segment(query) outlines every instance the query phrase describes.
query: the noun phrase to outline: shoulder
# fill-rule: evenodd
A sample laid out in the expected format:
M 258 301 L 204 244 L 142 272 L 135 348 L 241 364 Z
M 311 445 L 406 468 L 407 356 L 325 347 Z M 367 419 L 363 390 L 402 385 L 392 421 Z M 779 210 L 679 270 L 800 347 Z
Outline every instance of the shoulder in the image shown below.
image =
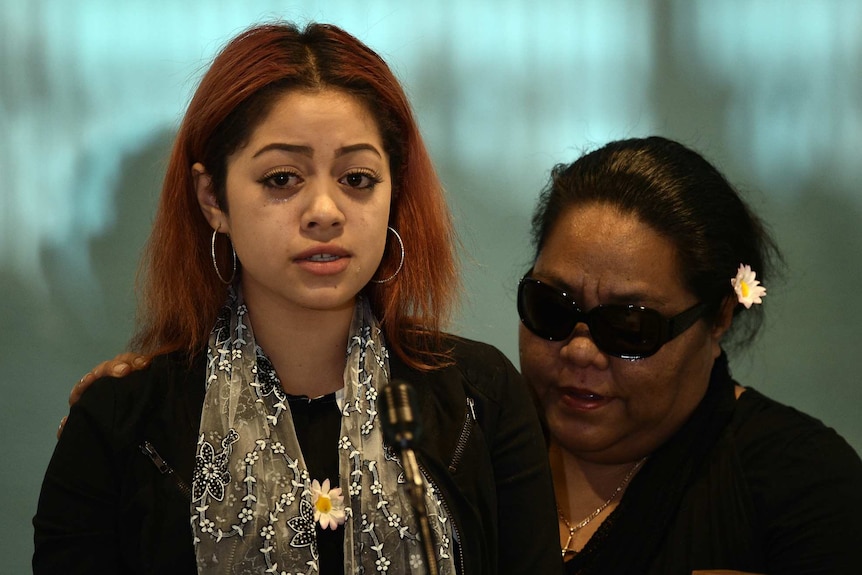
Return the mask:
M 203 385 L 204 356 L 201 354 L 189 360 L 186 356 L 178 353 L 155 356 L 148 367 L 133 371 L 123 377 L 104 377 L 94 381 L 82 396 L 80 402 L 83 405 L 103 403 L 107 401 L 140 403 L 147 398 L 154 395 L 158 396 L 178 386 L 199 384 Z
M 480 372 L 480 376 L 489 373 L 514 371 L 514 367 L 506 356 L 497 348 L 489 344 L 453 335 L 447 335 L 446 341 L 451 345 L 452 353 L 457 366 L 465 373 Z
M 106 377 L 95 380 L 70 411 L 70 424 L 73 417 L 89 420 L 93 425 L 104 428 L 112 435 L 121 434 L 137 426 L 139 422 L 156 414 L 170 413 L 178 408 L 183 412 L 194 413 L 194 406 L 202 402 L 203 395 L 205 358 L 202 354 L 190 360 L 182 354 L 168 354 L 155 357 L 147 368 L 131 372 L 125 377 Z M 188 405 L 190 410 L 181 409 L 183 405 Z
M 836 460 L 853 465 L 859 462 L 859 457 L 850 445 L 834 430 L 819 420 L 796 409 L 769 398 L 750 388 L 738 398 L 731 426 L 740 453 L 746 460 L 777 463 L 784 461 L 801 463 L 806 461 L 828 463 Z
M 452 364 L 439 370 L 437 377 L 449 378 L 454 377 L 461 379 L 468 388 L 492 401 L 500 401 L 511 392 L 513 386 L 519 388 L 524 387 L 520 375 L 507 357 L 497 348 L 488 344 L 453 335 L 447 335 L 445 341 L 453 360 Z
M 836 517 L 848 511 L 855 513 L 862 512 L 862 498 L 858 488 L 862 483 L 862 461 L 852 447 L 834 430 L 815 418 L 767 397 L 749 388 L 738 400 L 733 418 L 729 427 L 736 455 L 742 467 L 746 482 L 758 505 L 770 516 L 777 517 L 793 510 L 799 518 L 810 514 L 812 520 L 825 512 Z
M 389 358 L 393 379 L 401 379 L 413 384 L 420 402 L 426 406 L 434 406 L 433 411 L 440 418 L 454 417 L 455 426 L 460 426 L 466 408 L 481 423 L 487 432 L 492 433 L 500 421 L 513 422 L 517 424 L 532 425 L 534 419 L 538 430 L 538 416 L 535 408 L 535 402 L 530 390 L 508 358 L 498 349 L 488 344 L 456 336 L 447 335 L 442 348 L 448 352 L 451 362 L 443 367 L 428 371 L 415 370 L 406 366 L 397 358 Z

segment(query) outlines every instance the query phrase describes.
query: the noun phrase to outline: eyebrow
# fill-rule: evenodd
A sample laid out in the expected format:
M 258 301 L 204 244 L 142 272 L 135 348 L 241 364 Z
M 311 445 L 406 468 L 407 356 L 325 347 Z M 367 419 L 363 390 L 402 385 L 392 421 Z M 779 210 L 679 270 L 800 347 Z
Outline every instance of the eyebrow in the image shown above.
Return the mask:
M 275 150 L 301 154 L 309 157 L 313 157 L 314 151 L 312 147 L 308 146 L 276 142 L 266 145 L 256 152 L 253 156 L 255 158 L 269 151 Z M 366 143 L 360 143 L 338 148 L 335 152 L 335 156 L 340 157 L 350 153 L 366 150 L 372 152 L 379 157 L 382 158 L 380 151 L 373 145 Z
M 652 305 L 664 305 L 668 303 L 665 298 L 658 298 L 654 295 L 637 288 L 628 288 L 621 291 L 613 291 L 608 299 L 605 303 L 624 304 L 629 304 L 632 302 L 643 302 Z M 575 296 L 575 288 L 560 277 L 553 275 L 545 275 L 536 279 L 538 279 L 564 292 L 571 298 L 577 302 L 582 299 Z M 535 277 L 531 270 L 530 276 Z

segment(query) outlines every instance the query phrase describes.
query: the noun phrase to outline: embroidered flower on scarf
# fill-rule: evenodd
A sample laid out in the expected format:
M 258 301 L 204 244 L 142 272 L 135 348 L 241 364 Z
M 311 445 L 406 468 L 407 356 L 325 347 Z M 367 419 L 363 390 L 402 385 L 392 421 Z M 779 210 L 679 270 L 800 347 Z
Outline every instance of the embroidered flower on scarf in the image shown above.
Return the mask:
M 275 537 L 275 531 L 273 525 L 266 525 L 261 529 L 260 536 L 268 541 L 274 537 Z
M 263 397 L 272 394 L 277 398 L 282 401 L 286 399 L 283 389 L 274 367 L 270 360 L 258 345 L 256 348 L 256 362 L 259 367 L 258 376 L 258 380 L 260 388 L 260 393 Z
M 312 502 L 314 506 L 314 520 L 320 524 L 321 528 L 325 529 L 329 528 L 334 530 L 345 521 L 344 505 L 342 491 L 341 487 L 336 487 L 330 490 L 330 483 L 329 479 L 324 480 L 322 485 L 315 479 L 312 483 Z
M 201 532 L 206 533 L 213 533 L 214 524 L 215 523 L 205 517 L 200 520 L 199 525 Z
M 749 265 L 740 264 L 736 276 L 730 281 L 737 296 L 738 301 L 748 309 L 754 304 L 762 304 L 762 297 L 766 295 L 766 290 L 756 278 L 756 273 L 752 271 Z
M 296 532 L 290 543 L 293 548 L 310 547 L 314 559 L 318 559 L 318 553 L 314 531 L 314 507 L 307 500 L 301 499 L 299 507 L 299 515 L 298 515 L 287 520 L 287 524 Z
M 244 524 L 252 520 L 254 516 L 253 512 L 250 508 L 246 507 L 241 509 L 238 515 L 238 519 Z
M 218 501 L 222 501 L 225 494 L 225 487 L 232 479 L 227 468 L 230 451 L 230 444 L 236 441 L 237 437 L 236 432 L 232 430 L 222 443 L 223 448 L 221 452 L 216 452 L 212 445 L 201 437 L 195 461 L 195 466 L 193 474 L 192 497 L 193 501 L 198 501 L 207 495 Z

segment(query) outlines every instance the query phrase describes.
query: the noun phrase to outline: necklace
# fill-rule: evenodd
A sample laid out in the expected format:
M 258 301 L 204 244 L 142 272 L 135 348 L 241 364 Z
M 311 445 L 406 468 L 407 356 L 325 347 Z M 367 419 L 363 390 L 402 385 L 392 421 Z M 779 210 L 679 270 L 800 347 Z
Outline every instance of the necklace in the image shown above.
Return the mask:
M 564 558 L 569 554 L 577 554 L 578 550 L 570 548 L 576 532 L 584 527 L 604 511 L 619 495 L 629 482 L 635 473 L 642 465 L 646 460 L 646 456 L 633 465 L 621 482 L 614 491 L 609 498 L 585 518 L 575 525 L 572 525 L 558 506 L 557 507 L 558 516 L 568 531 L 568 537 L 565 544 L 561 547 L 562 557 Z

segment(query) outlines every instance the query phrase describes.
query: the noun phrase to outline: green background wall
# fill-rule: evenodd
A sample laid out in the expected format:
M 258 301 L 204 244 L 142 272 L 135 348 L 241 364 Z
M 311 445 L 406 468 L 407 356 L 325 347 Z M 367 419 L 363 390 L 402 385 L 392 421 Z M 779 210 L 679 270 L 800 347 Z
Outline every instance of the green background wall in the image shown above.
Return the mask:
M 280 18 L 338 23 L 379 51 L 405 83 L 447 189 L 462 239 L 466 294 L 453 331 L 493 343 L 517 360 L 514 288 L 529 259 L 527 228 L 531 207 L 552 166 L 612 139 L 657 133 L 691 144 L 719 165 L 770 223 L 789 264 L 785 279 L 768 287 L 766 328 L 757 344 L 731 360 L 740 380 L 826 421 L 862 451 L 862 388 L 853 374 L 862 326 L 862 195 L 859 190 L 862 141 L 862 4 L 855 1 L 643 0 L 442 1 L 413 6 L 408 1 L 248 2 L 197 0 L 0 0 L 0 401 L 0 573 L 28 573 L 32 544 L 31 516 L 71 385 L 90 367 L 124 349 L 134 321 L 133 281 L 139 252 L 147 234 L 171 137 L 201 71 L 226 39 L 256 21 Z

